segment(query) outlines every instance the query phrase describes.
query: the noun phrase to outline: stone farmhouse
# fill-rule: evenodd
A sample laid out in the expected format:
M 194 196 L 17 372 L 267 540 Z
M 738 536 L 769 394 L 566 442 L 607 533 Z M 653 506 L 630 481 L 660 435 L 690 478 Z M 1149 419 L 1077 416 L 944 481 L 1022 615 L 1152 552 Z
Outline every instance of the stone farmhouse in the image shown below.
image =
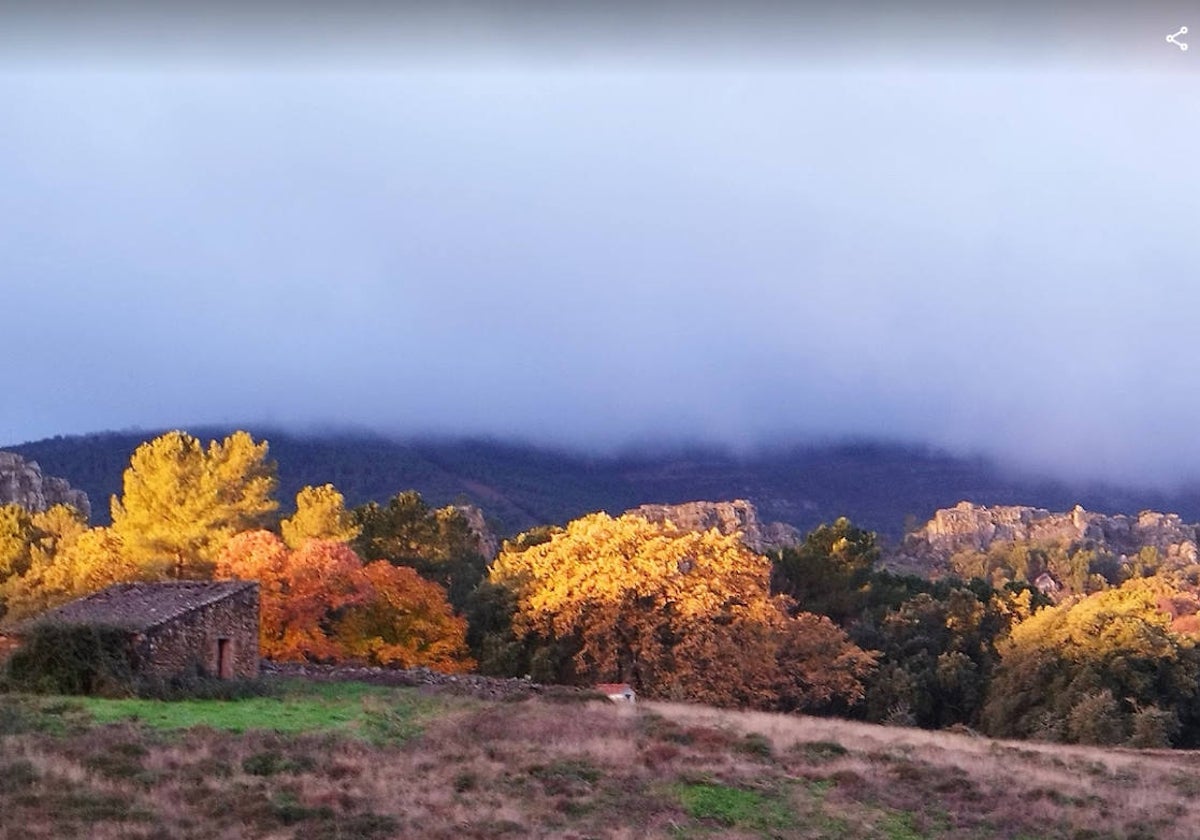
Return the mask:
M 257 582 L 231 580 L 211 582 L 121 583 L 51 610 L 20 626 L 18 636 L 43 623 L 116 627 L 129 633 L 132 664 L 136 673 L 167 678 L 199 667 L 204 673 L 224 679 L 257 677 L 259 673 L 259 598 Z

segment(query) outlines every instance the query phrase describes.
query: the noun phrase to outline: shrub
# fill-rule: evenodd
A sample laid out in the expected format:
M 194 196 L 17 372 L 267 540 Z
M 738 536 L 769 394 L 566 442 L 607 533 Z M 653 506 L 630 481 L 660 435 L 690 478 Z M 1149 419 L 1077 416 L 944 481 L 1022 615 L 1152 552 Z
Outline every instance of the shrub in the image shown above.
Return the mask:
M 1086 695 L 1073 705 L 1067 719 L 1067 733 L 1070 740 L 1081 744 L 1102 745 L 1115 745 L 1125 740 L 1124 721 L 1121 709 L 1110 690 L 1105 689 Z
M 133 693 L 142 698 L 169 701 L 201 699 L 206 700 L 234 700 L 278 694 L 278 686 L 261 679 L 219 679 L 209 674 L 197 663 L 190 668 L 181 673 L 169 676 L 145 675 L 139 676 L 133 683 Z
M 52 624 L 40 624 L 31 630 L 18 650 L 13 653 L 7 664 L 6 684 L 10 689 L 38 693 L 73 694 L 97 694 L 107 696 L 126 696 L 133 693 L 133 672 L 132 651 L 128 632 L 117 627 Z
M 1129 746 L 1139 748 L 1169 748 L 1181 729 L 1178 716 L 1172 709 L 1163 709 L 1156 706 L 1148 706 L 1136 709 L 1132 721 L 1132 734 L 1128 742 Z

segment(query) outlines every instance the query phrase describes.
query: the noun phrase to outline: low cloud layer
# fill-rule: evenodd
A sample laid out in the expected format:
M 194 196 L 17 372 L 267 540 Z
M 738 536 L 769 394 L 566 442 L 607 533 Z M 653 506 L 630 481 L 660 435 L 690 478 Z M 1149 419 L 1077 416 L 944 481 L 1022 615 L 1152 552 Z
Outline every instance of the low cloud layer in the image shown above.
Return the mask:
M 1200 474 L 1193 316 L 1200 298 L 1193 244 L 1200 211 L 1200 175 L 1193 165 L 1200 115 L 1192 74 L 1078 67 L 785 63 L 742 69 L 695 60 L 656 68 L 616 63 L 552 69 L 494 60 L 484 67 L 140 69 L 13 67 L 0 74 L 0 279 L 7 367 L 0 445 L 61 433 L 210 422 L 355 425 L 398 432 L 483 433 L 589 447 L 699 439 L 741 446 L 815 436 L 886 436 L 975 451 L 1065 474 L 1165 483 Z

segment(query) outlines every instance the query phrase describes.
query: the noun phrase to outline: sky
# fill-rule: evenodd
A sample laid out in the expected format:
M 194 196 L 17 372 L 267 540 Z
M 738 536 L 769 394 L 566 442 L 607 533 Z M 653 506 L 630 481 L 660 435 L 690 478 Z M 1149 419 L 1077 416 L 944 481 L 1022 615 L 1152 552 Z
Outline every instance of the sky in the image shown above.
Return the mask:
M 0 3 L 0 335 L 6 354 L 0 446 L 62 434 L 222 423 L 364 428 L 392 434 L 484 435 L 607 451 L 631 444 L 702 442 L 738 447 L 850 436 L 919 442 L 1065 476 L 1164 484 L 1200 478 L 1197 227 L 1200 222 L 1200 49 L 1184 53 L 1163 37 L 1187 23 L 1187 5 L 1047 5 L 1011 14 L 967 6 L 839 5 L 590 4 L 455 4 L 436 14 L 404 6 L 299 7 L 288 17 L 246 3 L 188 16 L 41 4 L 37 15 Z

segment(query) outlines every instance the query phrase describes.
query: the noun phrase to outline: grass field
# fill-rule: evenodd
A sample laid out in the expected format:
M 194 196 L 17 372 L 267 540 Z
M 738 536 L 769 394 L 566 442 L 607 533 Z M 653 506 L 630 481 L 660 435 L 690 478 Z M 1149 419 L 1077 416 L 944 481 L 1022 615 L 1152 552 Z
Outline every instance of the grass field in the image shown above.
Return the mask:
M 239 732 L 258 729 L 287 733 L 339 731 L 361 735 L 377 731 L 386 724 L 415 726 L 415 719 L 442 709 L 446 701 L 435 702 L 427 696 L 359 683 L 310 683 L 288 682 L 268 696 L 243 698 L 234 702 L 222 700 L 185 700 L 173 702 L 139 699 L 80 698 L 77 702 L 94 723 L 138 722 L 155 729 L 176 730 L 197 726 Z
M 801 717 L 720 711 L 696 706 L 644 703 L 635 708 L 595 702 L 491 702 L 407 688 L 291 682 L 266 695 L 231 701 L 110 700 L 0 695 L 0 837 L 7 838 L 491 838 L 866 838 L 873 840 L 928 838 L 1064 838 L 1192 838 L 1200 816 L 1200 765 L 1195 754 L 1096 749 L 996 742 L 983 738 Z

